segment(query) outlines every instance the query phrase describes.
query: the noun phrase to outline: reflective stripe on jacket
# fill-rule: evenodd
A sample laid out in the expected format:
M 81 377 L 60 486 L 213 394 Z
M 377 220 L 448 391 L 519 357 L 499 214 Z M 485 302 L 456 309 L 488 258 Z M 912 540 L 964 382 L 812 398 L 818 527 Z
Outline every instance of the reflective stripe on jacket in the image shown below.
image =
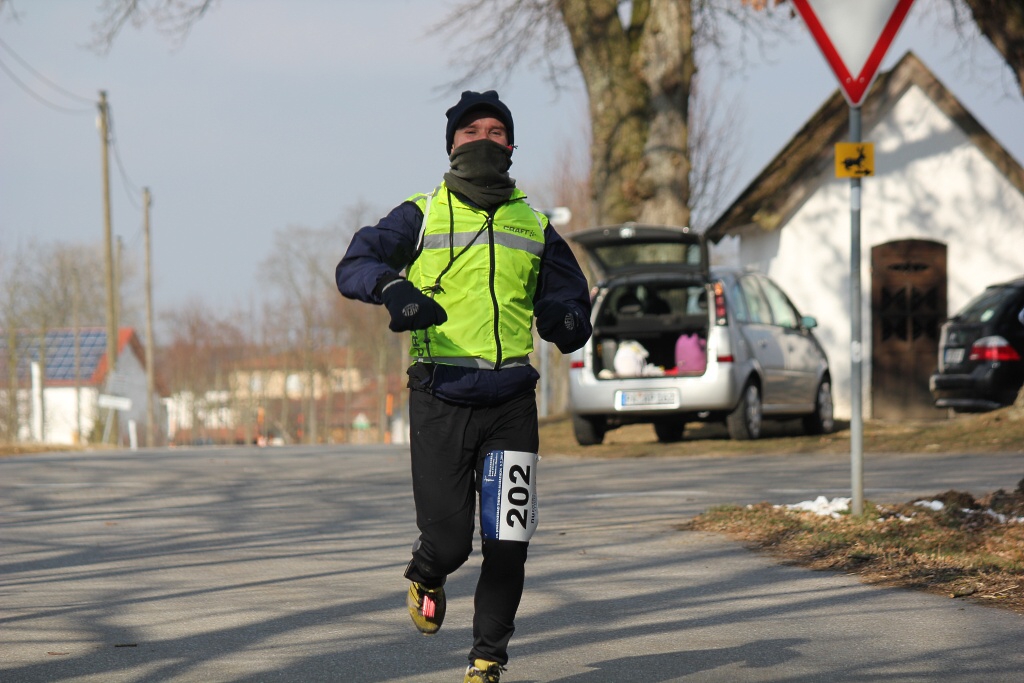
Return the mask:
M 545 240 L 546 218 L 532 209 L 519 189 L 492 214 L 463 202 L 443 184 L 429 195 L 419 195 L 409 198 L 424 212 L 418 255 L 407 271 L 407 277 L 413 284 L 433 297 L 447 311 L 448 319 L 444 324 L 413 333 L 410 354 L 416 361 L 485 369 L 496 369 L 526 365 L 533 347 L 532 327 L 533 305 Z

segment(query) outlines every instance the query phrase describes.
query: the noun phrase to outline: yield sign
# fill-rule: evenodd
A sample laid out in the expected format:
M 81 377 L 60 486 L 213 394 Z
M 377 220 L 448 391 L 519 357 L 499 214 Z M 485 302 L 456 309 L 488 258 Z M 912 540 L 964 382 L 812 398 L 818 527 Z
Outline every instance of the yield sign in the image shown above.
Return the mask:
M 836 76 L 847 100 L 852 107 L 859 107 L 877 73 L 884 55 L 893 41 L 914 0 L 792 0 Z

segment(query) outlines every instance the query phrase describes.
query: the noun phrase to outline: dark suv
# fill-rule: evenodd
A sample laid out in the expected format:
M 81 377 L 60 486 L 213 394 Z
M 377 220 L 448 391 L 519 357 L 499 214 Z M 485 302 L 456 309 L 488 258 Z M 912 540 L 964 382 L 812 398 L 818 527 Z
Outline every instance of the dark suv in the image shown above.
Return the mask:
M 939 346 L 938 371 L 930 377 L 929 385 L 936 407 L 952 409 L 961 412 L 980 412 L 996 409 L 1013 403 L 1024 381 L 1024 325 L 1019 318 L 1024 307 L 1024 277 L 1012 281 L 989 286 L 943 326 Z

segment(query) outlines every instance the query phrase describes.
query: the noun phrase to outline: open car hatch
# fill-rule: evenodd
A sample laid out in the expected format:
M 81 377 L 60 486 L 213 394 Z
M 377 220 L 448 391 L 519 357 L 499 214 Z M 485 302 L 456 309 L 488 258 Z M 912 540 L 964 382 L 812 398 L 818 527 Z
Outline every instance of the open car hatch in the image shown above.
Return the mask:
M 633 223 L 626 223 L 621 225 L 590 228 L 566 236 L 586 250 L 592 267 L 601 279 L 633 273 L 646 273 L 659 272 L 681 274 L 690 274 L 707 279 L 709 275 L 709 261 L 707 245 L 703 235 L 684 227 L 642 225 Z

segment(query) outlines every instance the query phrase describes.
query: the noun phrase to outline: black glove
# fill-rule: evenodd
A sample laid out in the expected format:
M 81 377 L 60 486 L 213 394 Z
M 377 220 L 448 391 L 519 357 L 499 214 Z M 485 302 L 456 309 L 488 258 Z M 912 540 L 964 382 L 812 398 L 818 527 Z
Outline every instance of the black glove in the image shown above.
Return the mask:
M 425 329 L 433 325 L 439 325 L 447 321 L 447 315 L 442 306 L 426 295 L 406 279 L 400 279 L 386 286 L 381 293 L 381 297 L 391 317 L 389 329 L 395 332 Z
M 578 335 L 579 322 L 576 313 L 572 307 L 562 302 L 549 300 L 542 300 L 535 305 L 534 311 L 537 321 L 537 329 L 541 338 L 555 344 L 560 348 L 572 345 Z

